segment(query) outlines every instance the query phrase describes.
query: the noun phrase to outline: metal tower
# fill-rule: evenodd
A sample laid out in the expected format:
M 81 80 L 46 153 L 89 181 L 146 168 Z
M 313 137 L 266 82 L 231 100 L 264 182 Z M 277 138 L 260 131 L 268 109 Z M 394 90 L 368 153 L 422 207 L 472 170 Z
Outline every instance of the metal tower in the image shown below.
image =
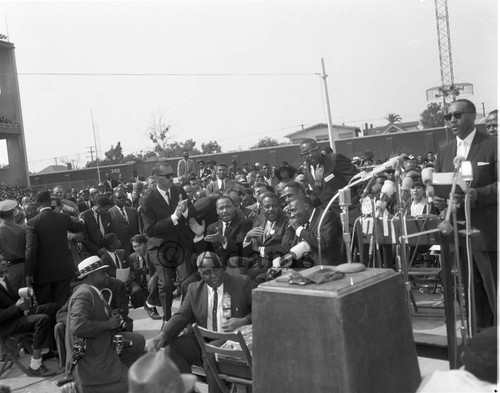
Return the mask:
M 449 103 L 455 101 L 456 97 L 461 94 L 473 94 L 473 85 L 469 83 L 463 83 L 455 84 L 454 80 L 452 54 L 450 35 L 449 20 L 447 0 L 435 0 L 435 9 L 437 29 L 438 39 L 438 46 L 440 62 L 441 80 L 441 86 L 431 88 L 426 91 L 428 102 L 437 98 L 442 98 L 444 107 L 448 107 Z

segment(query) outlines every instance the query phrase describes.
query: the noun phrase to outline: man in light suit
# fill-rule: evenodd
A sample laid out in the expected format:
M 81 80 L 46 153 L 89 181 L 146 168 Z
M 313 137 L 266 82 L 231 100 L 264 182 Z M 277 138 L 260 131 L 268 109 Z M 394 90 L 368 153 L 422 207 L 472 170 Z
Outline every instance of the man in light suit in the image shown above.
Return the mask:
M 171 308 L 173 299 L 174 283 L 176 276 L 176 270 L 179 266 L 180 281 L 190 275 L 194 270 L 191 264 L 191 259 L 194 236 L 189 227 L 189 218 L 196 217 L 196 211 L 182 188 L 173 185 L 173 170 L 167 162 L 160 162 L 153 169 L 153 175 L 156 181 L 156 187 L 143 197 L 141 213 L 144 225 L 144 231 L 148 239 L 148 254 L 158 273 L 158 282 L 159 294 L 164 314 L 164 319 L 168 320 L 171 315 Z
M 127 391 L 127 371 L 134 361 L 144 354 L 145 340 L 143 336 L 139 334 L 119 331 L 124 340 L 123 350 L 120 357 L 113 347 L 114 334 L 120 326 L 121 320 L 119 314 L 112 315 L 110 308 L 99 291 L 108 285 L 107 267 L 97 256 L 92 256 L 81 262 L 78 267 L 80 274 L 79 278 L 85 282 L 77 288 L 71 298 L 69 304 L 66 329 L 67 349 L 67 355 L 70 361 L 73 355 L 72 350 L 75 340 L 86 340 L 86 350 L 82 357 L 77 363 L 75 371 L 75 379 L 82 393 L 121 393 Z
M 177 170 L 177 177 L 182 180 L 185 179 L 189 178 L 190 175 L 194 175 L 195 174 L 195 170 L 194 161 L 191 159 L 189 159 L 189 155 L 188 151 L 184 151 L 183 154 L 183 159 L 182 159 L 178 161 Z
M 157 351 L 162 347 L 168 345 L 166 352 L 176 364 L 182 374 L 190 372 L 192 365 L 202 366 L 204 362 L 202 361 L 201 350 L 192 331 L 180 337 L 179 333 L 185 328 L 190 326 L 195 322 L 202 327 L 215 331 L 224 332 L 230 332 L 241 326 L 251 324 L 251 292 L 255 285 L 247 276 L 227 274 L 223 264 L 216 254 L 212 252 L 203 252 L 197 259 L 197 265 L 202 277 L 202 281 L 193 283 L 189 286 L 187 295 L 179 310 L 163 327 L 159 335 L 151 340 L 148 344 L 148 351 Z M 231 318 L 224 320 L 222 314 L 222 308 L 217 306 L 221 304 L 224 293 L 229 293 L 231 300 Z M 210 393 L 218 391 L 217 387 L 212 378 L 209 369 L 207 375 Z
M 226 189 L 226 183 L 228 182 L 227 175 L 227 165 L 223 163 L 219 163 L 221 164 L 217 164 L 216 171 L 216 180 L 213 181 L 206 186 L 206 189 L 209 195 L 215 192 L 222 194 Z
M 496 317 L 498 245 L 497 241 L 498 231 L 497 208 L 498 199 L 497 192 L 497 138 L 478 132 L 475 128 L 476 109 L 473 103 L 461 98 L 450 105 L 446 118 L 456 139 L 439 151 L 435 166 L 436 172 L 453 172 L 455 168 L 454 161 L 455 157 L 460 157 L 472 163 L 473 175 L 469 193 L 471 201 L 471 226 L 481 231 L 480 235 L 471 237 L 474 263 L 474 270 L 477 322 L 478 327 L 487 327 L 496 323 Z M 458 209 L 458 220 L 464 220 L 464 209 Z M 438 206 L 443 206 L 443 198 L 434 198 Z
M 127 196 L 124 190 L 120 189 L 115 191 L 113 195 L 114 206 L 109 209 L 109 213 L 111 217 L 111 232 L 117 235 L 121 242 L 121 246 L 126 252 L 128 256 L 132 251 L 131 242 L 131 238 L 139 232 L 139 220 L 137 210 L 133 208 L 126 206 Z
M 111 232 L 111 217 L 109 213 L 109 210 L 113 205 L 112 201 L 106 196 L 100 196 L 96 199 L 96 203 L 92 208 L 81 213 L 80 217 L 84 222 L 84 239 L 82 243 L 87 256 L 94 255 L 102 256 L 105 251 L 102 244 L 102 239 L 104 235 Z
M 324 211 L 323 209 L 314 207 L 312 202 L 307 196 L 303 195 L 297 197 L 290 202 L 289 206 L 289 210 L 291 217 L 290 224 L 295 232 L 295 236 L 291 245 L 292 247 L 302 241 L 306 241 L 311 248 L 311 258 L 304 258 L 296 263 L 295 267 L 306 268 L 319 264 L 319 253 L 317 236 L 319 221 Z M 337 265 L 346 262 L 340 253 L 341 241 L 340 235 L 341 231 L 338 217 L 335 217 L 333 212 L 328 212 L 324 220 L 320 231 L 321 237 L 321 253 L 323 265 Z
M 68 247 L 67 237 L 69 232 L 77 233 L 84 229 L 83 222 L 64 213 L 58 213 L 51 208 L 51 196 L 49 191 L 43 191 L 37 194 L 36 200 L 40 213 L 27 222 L 25 264 L 25 271 L 28 286 L 33 285 L 37 300 L 41 303 L 57 303 L 60 308 L 70 296 L 70 283 L 74 275 L 75 268 L 73 264 L 71 253 Z

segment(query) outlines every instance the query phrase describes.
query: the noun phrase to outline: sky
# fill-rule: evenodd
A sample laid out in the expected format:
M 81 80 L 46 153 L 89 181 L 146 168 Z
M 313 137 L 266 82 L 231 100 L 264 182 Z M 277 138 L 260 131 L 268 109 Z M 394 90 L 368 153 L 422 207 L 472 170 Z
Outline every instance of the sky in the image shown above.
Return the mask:
M 403 121 L 415 121 L 427 105 L 425 90 L 441 84 L 434 0 L 319 1 L 133 2 L 90 1 L 84 2 L 0 1 L 0 33 L 7 34 L 15 47 L 29 170 L 35 172 L 55 163 L 83 167 L 90 158 L 90 146 L 94 146 L 93 128 L 96 132 L 100 156 L 119 140 L 125 154 L 154 148 L 147 136 L 147 129 L 159 113 L 171 127 L 171 141 L 195 140 L 198 146 L 214 139 L 227 151 L 247 148 L 268 136 L 282 142 L 284 135 L 327 120 L 321 73 L 321 58 L 325 63 L 333 123 L 361 127 L 366 122 L 380 127 L 388 122 L 383 118 L 390 112 L 399 114 Z M 474 95 L 469 97 L 482 113 L 483 103 L 487 113 L 498 106 L 498 0 L 450 0 L 448 6 L 455 82 L 474 83 Z M 7 162 L 5 143 L 0 143 L 0 164 Z

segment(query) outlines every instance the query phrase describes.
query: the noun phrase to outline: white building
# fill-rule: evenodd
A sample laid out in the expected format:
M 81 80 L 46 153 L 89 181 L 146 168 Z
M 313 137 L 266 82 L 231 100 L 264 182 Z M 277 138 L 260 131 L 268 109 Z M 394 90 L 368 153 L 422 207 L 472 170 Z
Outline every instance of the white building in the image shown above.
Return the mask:
M 318 142 L 329 142 L 328 129 L 328 125 L 325 123 L 318 123 L 318 124 L 311 126 L 284 136 L 284 137 L 289 139 L 289 144 L 299 144 L 303 139 L 308 138 L 314 139 Z M 357 137 L 361 131 L 359 127 L 340 125 L 332 125 L 333 137 L 334 141 L 344 139 Z

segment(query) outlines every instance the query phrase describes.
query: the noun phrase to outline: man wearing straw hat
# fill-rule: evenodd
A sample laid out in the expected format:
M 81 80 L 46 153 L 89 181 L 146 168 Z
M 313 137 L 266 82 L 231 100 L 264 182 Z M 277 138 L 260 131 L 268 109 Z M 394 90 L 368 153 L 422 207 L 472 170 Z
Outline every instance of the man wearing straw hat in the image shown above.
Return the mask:
M 118 331 L 122 321 L 119 315 L 113 315 L 111 310 L 100 291 L 108 285 L 107 266 L 95 255 L 82 261 L 78 266 L 80 277 L 84 283 L 77 288 L 70 299 L 66 329 L 66 338 L 69 342 L 67 349 L 68 359 L 73 357 L 73 345 L 76 339 L 86 341 L 86 349 L 76 366 L 75 380 L 80 385 L 82 393 L 121 393 L 127 391 L 127 375 L 128 367 L 144 353 L 145 339 L 141 334 Z M 122 336 L 122 350 L 120 355 L 120 350 L 116 333 Z

